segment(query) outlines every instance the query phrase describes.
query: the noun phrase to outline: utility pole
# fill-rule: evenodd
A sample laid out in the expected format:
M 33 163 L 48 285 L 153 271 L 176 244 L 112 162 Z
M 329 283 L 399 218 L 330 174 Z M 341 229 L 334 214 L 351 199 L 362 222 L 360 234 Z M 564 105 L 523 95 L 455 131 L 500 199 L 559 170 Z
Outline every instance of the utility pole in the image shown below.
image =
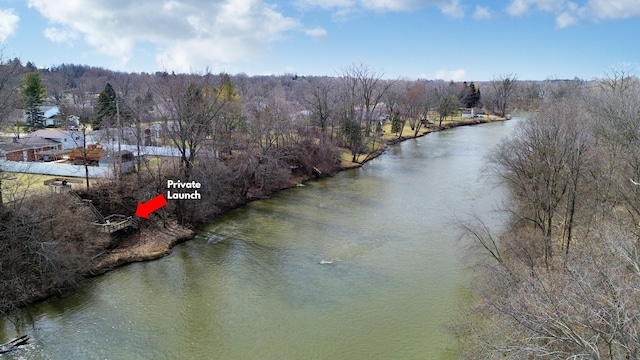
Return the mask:
M 88 192 L 89 189 L 89 176 L 88 161 L 87 156 L 88 158 L 88 153 L 86 141 L 86 124 L 82 124 L 83 142 L 83 154 L 85 170 L 86 188 Z
M 121 149 L 122 130 L 122 126 L 120 112 L 120 108 L 118 99 L 117 95 L 115 99 L 116 104 L 117 136 L 118 147 L 117 156 L 116 160 L 116 154 L 113 154 L 113 158 L 115 170 L 114 174 L 118 180 L 121 178 L 122 165 L 121 160 L 122 160 Z

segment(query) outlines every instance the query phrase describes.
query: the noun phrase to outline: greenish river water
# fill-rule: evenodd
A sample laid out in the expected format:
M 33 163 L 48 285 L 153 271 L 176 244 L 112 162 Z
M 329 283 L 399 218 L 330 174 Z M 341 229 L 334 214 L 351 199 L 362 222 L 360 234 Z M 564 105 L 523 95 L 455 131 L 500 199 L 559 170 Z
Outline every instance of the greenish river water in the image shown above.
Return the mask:
M 443 131 L 393 146 L 387 153 L 362 167 L 276 194 L 270 200 L 258 201 L 231 212 L 209 225 L 194 239 L 176 247 L 170 256 L 156 261 L 129 265 L 88 281 L 82 289 L 66 297 L 39 303 L 13 316 L 18 324 L 0 318 L 0 343 L 26 333 L 33 339 L 31 345 L 0 357 L 2 359 L 456 359 L 456 341 L 443 329 L 456 315 L 459 304 L 464 299 L 467 271 L 461 255 L 458 224 L 473 211 L 486 215 L 495 229 L 501 226 L 501 215 L 492 212 L 504 198 L 504 191 L 480 177 L 486 152 L 513 129 L 514 120 Z

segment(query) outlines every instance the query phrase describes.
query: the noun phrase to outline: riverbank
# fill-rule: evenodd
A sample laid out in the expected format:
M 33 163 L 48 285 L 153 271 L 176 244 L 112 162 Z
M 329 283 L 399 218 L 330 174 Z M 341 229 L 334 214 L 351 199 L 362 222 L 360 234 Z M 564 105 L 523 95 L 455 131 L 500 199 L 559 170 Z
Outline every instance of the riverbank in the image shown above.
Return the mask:
M 469 275 L 460 252 L 459 232 L 446 225 L 473 211 L 488 215 L 506 194 L 503 188 L 478 179 L 491 148 L 513 130 L 516 120 L 455 129 L 390 146 L 385 153 L 356 171 L 343 171 L 329 177 L 308 181 L 302 186 L 273 194 L 267 201 L 255 201 L 223 215 L 197 229 L 196 237 L 173 248 L 170 255 L 158 260 L 131 264 L 80 283 L 80 288 L 30 306 L 9 316 L 27 325 L 17 328 L 5 321 L 5 341 L 24 334 L 32 337 L 34 345 L 15 354 L 29 358 L 81 358 L 91 353 L 106 358 L 159 357 L 206 358 L 212 354 L 231 359 L 275 357 L 292 360 L 315 354 L 324 358 L 340 358 L 346 354 L 355 359 L 386 358 L 458 358 L 456 339 L 444 329 L 459 312 L 457 305 L 464 297 Z M 503 217 L 490 216 L 486 225 L 498 231 Z M 174 212 L 167 209 L 151 216 L 152 220 Z M 157 222 L 140 219 L 143 227 Z
M 165 227 L 160 224 L 149 228 L 142 229 L 123 240 L 118 246 L 99 257 L 92 268 L 91 275 L 99 275 L 118 267 L 137 262 L 159 259 L 171 253 L 173 246 L 190 239 L 196 234 L 195 230 L 180 225 L 175 221 L 169 220 Z M 395 137 L 386 139 L 385 144 L 381 149 L 370 154 L 364 155 L 361 161 L 355 163 L 350 161 L 343 161 L 338 172 L 362 166 L 367 162 L 383 154 L 388 146 L 407 140 L 422 137 L 428 134 L 457 127 L 475 125 L 497 121 L 502 121 L 506 119 L 494 117 L 484 117 L 465 120 L 447 121 L 440 126 L 431 126 L 423 128 L 417 136 L 409 136 Z M 300 178 L 283 189 L 295 186 L 313 177 Z M 329 176 L 334 174 L 323 174 L 320 176 Z M 241 206 L 245 203 L 237 205 Z
M 195 231 L 180 225 L 175 221 L 169 220 L 165 226 L 160 226 L 141 230 L 125 239 L 115 248 L 97 259 L 91 270 L 91 275 L 97 275 L 102 274 L 117 267 L 136 262 L 154 260 L 165 256 L 169 254 L 174 246 L 195 236 Z
M 125 234 L 119 234 L 117 238 L 113 237 L 109 240 L 105 238 L 103 243 L 111 245 L 100 246 L 101 252 L 97 255 L 91 255 L 91 260 L 87 260 L 88 266 L 80 273 L 90 277 L 100 275 L 119 267 L 136 262 L 154 260 L 167 256 L 175 245 L 193 238 L 196 233 L 194 229 L 180 225 L 177 220 L 167 219 L 165 221 L 155 220 L 148 222 L 138 230 Z M 417 136 L 399 136 L 388 133 L 383 139 L 383 145 L 378 150 L 361 156 L 357 162 L 351 162 L 350 154 L 344 157 L 340 166 L 332 172 L 320 173 L 291 179 L 288 183 L 282 185 L 281 189 L 297 186 L 306 181 L 319 177 L 327 177 L 341 171 L 358 167 L 383 154 L 388 146 L 402 141 L 424 136 L 430 133 L 458 127 L 486 123 L 504 119 L 492 118 L 470 119 L 443 122 L 442 126 L 431 126 L 423 128 Z M 31 289 L 13 303 L 12 308 L 24 306 L 64 292 L 73 291 L 74 286 L 61 288 L 56 286 L 49 288 Z M 213 216 L 218 216 L 227 211 L 242 206 L 252 200 L 246 199 L 226 206 Z M 272 194 L 266 193 L 255 194 L 251 199 L 259 199 L 267 197 Z M 345 154 L 350 153 L 345 149 Z
M 484 116 L 481 118 L 474 118 L 458 120 L 444 120 L 441 126 L 432 125 L 424 127 L 422 127 L 416 136 L 411 135 L 409 136 L 392 136 L 388 135 L 384 138 L 385 146 L 378 150 L 368 154 L 360 155 L 357 162 L 352 162 L 350 154 L 343 158 L 340 171 L 361 167 L 363 165 L 367 162 L 383 154 L 388 146 L 408 140 L 422 137 L 434 132 L 437 132 L 457 127 L 475 125 L 493 122 L 496 121 L 505 121 L 511 118 L 503 118 L 495 116 Z M 407 124 L 403 133 L 407 134 L 414 131 L 409 128 Z

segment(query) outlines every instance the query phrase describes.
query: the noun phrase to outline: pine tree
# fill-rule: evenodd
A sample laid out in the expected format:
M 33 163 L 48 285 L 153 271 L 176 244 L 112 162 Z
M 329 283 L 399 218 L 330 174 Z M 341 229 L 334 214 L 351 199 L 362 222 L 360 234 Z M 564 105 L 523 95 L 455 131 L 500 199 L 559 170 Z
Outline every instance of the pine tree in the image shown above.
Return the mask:
M 400 137 L 404 126 L 404 122 L 402 120 L 400 116 L 397 112 L 394 112 L 394 113 L 391 118 L 391 126 L 392 124 L 391 131 L 393 133 L 397 133 Z
M 476 107 L 479 105 L 480 99 L 480 93 L 479 89 L 476 89 L 474 82 L 472 82 L 465 88 L 464 106 L 468 108 Z
M 94 115 L 92 118 L 92 126 L 94 130 L 106 126 L 113 124 L 117 116 L 117 112 L 116 95 L 115 91 L 110 83 L 106 83 L 105 87 L 98 97 L 96 105 L 94 109 Z
M 220 95 L 222 100 L 227 101 L 236 101 L 240 99 L 239 93 L 234 85 L 231 80 L 229 74 L 223 73 L 225 74 L 221 74 L 222 80 L 222 84 L 220 88 Z
M 44 113 L 39 108 L 45 101 L 47 93 L 44 85 L 38 72 L 30 72 L 25 74 L 22 80 L 22 84 L 21 95 L 22 95 L 25 108 L 25 112 L 27 116 L 26 123 L 27 129 L 31 131 L 45 127 Z

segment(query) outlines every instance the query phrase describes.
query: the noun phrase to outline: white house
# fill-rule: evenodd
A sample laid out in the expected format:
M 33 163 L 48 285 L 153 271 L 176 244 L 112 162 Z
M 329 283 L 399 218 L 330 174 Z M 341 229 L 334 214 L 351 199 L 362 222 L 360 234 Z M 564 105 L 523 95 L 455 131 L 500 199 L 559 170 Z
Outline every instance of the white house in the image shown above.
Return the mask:
M 44 106 L 39 108 L 43 111 L 45 123 L 45 127 L 55 127 L 60 126 L 59 122 L 59 118 L 61 114 L 60 108 L 57 106 Z M 80 118 L 75 115 L 69 115 L 66 119 L 65 126 L 79 126 L 80 122 Z
M 55 141 L 62 145 L 62 150 L 67 150 L 79 147 L 83 147 L 83 135 L 78 131 L 67 131 L 52 129 L 40 129 L 28 135 L 30 137 L 39 137 Z
M 55 127 L 57 124 L 56 118 L 60 113 L 59 107 L 55 106 L 50 106 L 52 107 L 40 107 L 43 112 L 44 116 L 45 126 L 50 127 Z

